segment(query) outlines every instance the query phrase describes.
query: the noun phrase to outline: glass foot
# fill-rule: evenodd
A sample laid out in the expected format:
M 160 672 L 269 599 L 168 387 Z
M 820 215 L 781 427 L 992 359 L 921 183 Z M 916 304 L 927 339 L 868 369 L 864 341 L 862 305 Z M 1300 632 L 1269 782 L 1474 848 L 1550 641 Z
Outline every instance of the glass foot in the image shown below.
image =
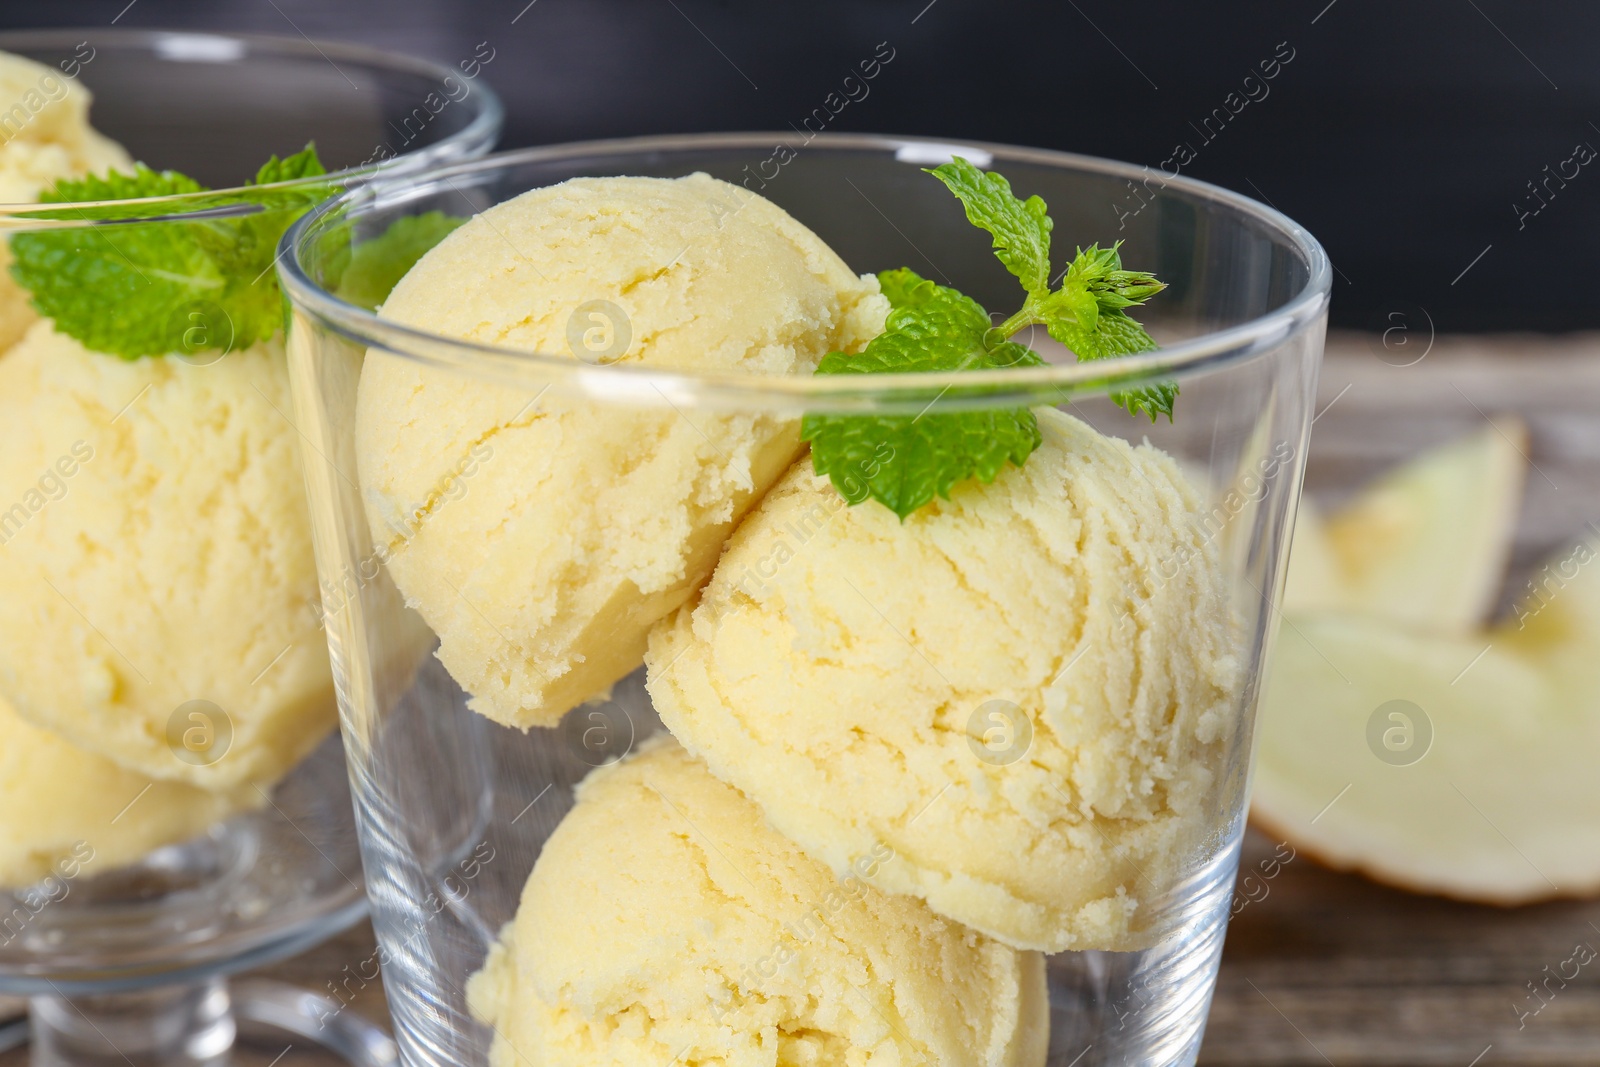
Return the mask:
M 347 927 L 362 915 L 366 905 L 342 749 L 334 736 L 276 787 L 267 806 L 233 817 L 191 840 L 161 848 L 126 866 L 97 872 L 91 865 L 77 877 L 48 879 L 34 886 L 0 890 L 0 915 L 7 917 L 0 935 L 0 995 L 79 998 L 196 984 L 214 976 L 248 970 L 297 953 Z
M 137 992 L 80 996 L 38 996 L 30 1000 L 31 1058 L 32 1067 L 110 1067 L 114 1064 L 156 1067 L 223 1067 L 236 1037 L 236 1026 L 225 981 L 215 979 L 194 985 L 156 988 Z
M 297 1045 L 318 1047 L 358 1067 L 391 1067 L 398 1063 L 398 1050 L 386 1031 L 331 999 L 284 983 L 248 979 L 231 986 L 218 978 L 190 985 L 161 987 L 134 992 L 80 996 L 40 996 L 30 999 L 28 1019 L 0 1029 L 0 1036 L 11 1036 L 13 1045 L 31 1039 L 31 1067 L 223 1067 L 235 1061 L 236 1041 L 242 1038 L 265 1045 L 286 1041 L 278 1059 Z

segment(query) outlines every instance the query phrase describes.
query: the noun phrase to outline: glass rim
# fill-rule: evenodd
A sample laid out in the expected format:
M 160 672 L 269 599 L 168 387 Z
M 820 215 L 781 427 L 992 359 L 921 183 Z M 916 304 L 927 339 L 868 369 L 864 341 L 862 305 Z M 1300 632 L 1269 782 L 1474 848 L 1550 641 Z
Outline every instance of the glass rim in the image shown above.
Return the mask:
M 78 228 L 110 222 L 194 221 L 200 212 L 211 218 L 251 212 L 258 206 L 248 199 L 264 192 L 292 192 L 325 188 L 328 182 L 363 183 L 387 174 L 426 169 L 460 143 L 494 139 L 504 120 L 504 104 L 485 80 L 473 79 L 473 94 L 483 94 L 468 125 L 432 144 L 374 163 L 310 177 L 260 185 L 242 185 L 163 196 L 96 201 L 0 203 L 0 230 L 59 228 Z M 87 39 L 96 48 L 159 52 L 162 45 L 180 41 L 226 42 L 244 47 L 243 55 L 254 52 L 313 59 L 340 60 L 366 69 L 415 74 L 440 82 L 446 77 L 462 77 L 455 68 L 433 60 L 407 54 L 392 53 L 357 43 L 265 33 L 127 28 L 94 29 L 92 39 L 83 28 L 44 28 L 0 32 L 0 51 L 58 46 L 71 47 Z M 139 213 L 132 218 L 71 220 L 39 218 L 42 213 L 112 208 Z M 191 61 L 220 65 L 234 58 Z
M 1253 358 L 1310 329 L 1325 310 L 1331 293 L 1332 266 L 1322 246 L 1308 231 L 1274 208 L 1211 183 L 1160 172 L 1162 181 L 1200 199 L 1232 206 L 1269 228 L 1302 256 L 1309 274 L 1305 286 L 1276 309 L 1237 325 L 1189 338 L 1152 352 L 1101 360 L 987 371 L 771 376 L 626 364 L 598 365 L 565 356 L 461 340 L 384 320 L 372 311 L 344 301 L 312 280 L 301 262 L 316 236 L 350 209 L 417 198 L 481 172 L 577 157 L 717 149 L 765 149 L 791 135 L 772 131 L 663 135 L 573 142 L 495 153 L 473 161 L 374 180 L 324 201 L 284 232 L 277 259 L 280 284 L 293 306 L 349 340 L 433 366 L 548 387 L 562 384 L 598 398 L 658 402 L 761 400 L 781 406 L 814 407 L 820 400 L 829 410 L 918 411 L 922 405 L 952 408 L 1065 402 L 1068 398 L 1193 374 Z M 889 151 L 930 163 L 965 149 L 997 161 L 1012 160 L 1132 179 L 1143 178 L 1151 168 L 1086 155 L 982 141 L 893 135 L 824 132 L 811 137 L 806 148 Z

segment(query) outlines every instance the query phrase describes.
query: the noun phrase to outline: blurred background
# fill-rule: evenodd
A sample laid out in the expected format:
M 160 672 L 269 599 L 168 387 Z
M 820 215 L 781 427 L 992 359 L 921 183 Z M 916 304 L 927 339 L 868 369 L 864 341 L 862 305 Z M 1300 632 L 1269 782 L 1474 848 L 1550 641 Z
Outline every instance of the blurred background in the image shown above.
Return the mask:
M 1580 281 L 1600 269 L 1600 180 L 1583 173 L 1600 140 L 1599 7 L 1569 3 L 1529 5 L 1503 0 L 1301 0 L 1270 2 L 1101 4 L 958 0 L 833 0 L 753 3 L 706 0 L 77 0 L 0 5 L 0 25 L 208 27 L 347 39 L 454 62 L 484 44 L 494 57 L 483 73 L 510 105 L 506 146 L 659 132 L 798 128 L 820 107 L 830 129 L 978 138 L 1111 156 L 1212 181 L 1273 203 L 1320 237 L 1340 272 L 1332 310 L 1335 327 L 1383 330 L 1424 308 L 1439 331 L 1576 330 L 1600 325 L 1600 307 Z M 825 102 L 879 47 L 892 60 L 834 115 Z

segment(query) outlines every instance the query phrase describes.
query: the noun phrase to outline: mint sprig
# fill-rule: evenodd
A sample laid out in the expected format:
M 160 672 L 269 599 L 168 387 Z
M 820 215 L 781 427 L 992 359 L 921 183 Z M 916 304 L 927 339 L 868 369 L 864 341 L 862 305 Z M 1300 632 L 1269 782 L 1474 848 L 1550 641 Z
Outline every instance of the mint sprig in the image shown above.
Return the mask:
M 995 255 L 1031 294 L 1047 290 L 1050 270 L 1050 235 L 1053 225 L 1044 200 L 1036 195 L 1022 201 L 1013 194 L 1006 178 L 995 172 L 984 172 L 959 156 L 952 161 L 925 172 L 935 175 L 962 202 L 969 222 L 991 233 Z
M 960 199 L 970 222 L 990 233 L 997 258 L 1021 282 L 1026 294 L 1022 308 L 995 327 L 984 307 L 958 291 L 930 281 L 905 268 L 879 273 L 880 287 L 892 307 L 884 329 L 858 356 L 832 351 L 819 362 L 817 374 L 945 372 L 1043 365 L 1036 352 L 1009 339 L 1028 326 L 1039 325 L 1083 361 L 1151 351 L 1158 346 L 1125 309 L 1142 304 L 1165 287 L 1151 273 L 1124 270 L 1118 246 L 1079 248 L 1055 288 L 1050 287 L 1050 236 L 1053 224 L 1041 197 L 1017 198 L 1004 177 L 957 158 L 930 171 Z M 851 505 L 873 498 L 904 518 L 967 479 L 990 483 L 1008 462 L 1020 467 L 1042 441 L 1034 414 L 1026 407 L 970 411 L 933 411 L 936 396 L 920 415 L 880 416 L 809 414 L 802 419 L 802 437 L 811 443 L 813 465 Z M 1110 394 L 1128 413 L 1171 414 L 1178 389 L 1173 382 Z
M 997 328 L 1006 338 L 1031 325 L 1043 325 L 1051 336 L 1073 351 L 1081 362 L 1156 350 L 1154 340 L 1122 309 L 1141 304 L 1165 287 L 1150 273 L 1123 270 L 1119 242 L 1108 249 L 1079 248 L 1056 290 L 1049 288 L 1051 219 L 1040 196 L 1019 201 L 1002 175 L 983 172 L 965 159 L 959 157 L 929 171 L 962 201 L 969 221 L 992 234 L 997 257 L 1022 283 L 1027 293 L 1023 307 Z M 1111 399 L 1133 414 L 1143 411 L 1154 421 L 1159 413 L 1171 418 L 1177 385 L 1168 384 L 1111 394 Z
M 814 470 L 827 476 L 851 505 L 875 498 L 903 519 L 938 496 L 947 498 L 953 485 L 972 476 L 989 483 L 1008 461 L 1020 465 L 1042 441 L 1034 414 L 1026 408 L 878 416 L 809 414 L 802 421 L 802 437 L 811 442 Z M 884 331 L 857 356 L 831 351 L 819 364 L 818 374 L 929 372 L 1039 365 L 1043 362 L 1030 348 L 992 336 L 988 313 L 973 299 L 903 269 L 881 272 L 879 281 L 892 306 Z
M 438 211 L 430 211 L 417 215 L 398 218 L 380 235 L 344 250 L 339 260 L 330 264 L 329 279 L 333 281 L 333 292 L 343 300 L 369 310 L 379 308 L 399 281 L 421 257 L 467 220 Z
M 131 359 L 219 347 L 244 347 L 271 337 L 282 323 L 281 299 L 273 266 L 278 241 L 287 226 L 331 191 L 323 184 L 251 192 L 209 206 L 223 208 L 247 204 L 256 209 L 250 214 L 182 221 L 140 221 L 150 211 L 134 205 L 41 212 L 39 216 L 99 222 L 105 225 L 20 233 L 11 238 L 13 278 L 30 292 L 32 305 L 60 330 L 93 350 Z M 40 197 L 44 204 L 115 200 L 207 192 L 206 187 L 183 174 L 136 165 L 132 173 L 60 181 Z M 273 156 L 247 185 L 264 186 L 326 174 L 313 145 L 284 159 Z

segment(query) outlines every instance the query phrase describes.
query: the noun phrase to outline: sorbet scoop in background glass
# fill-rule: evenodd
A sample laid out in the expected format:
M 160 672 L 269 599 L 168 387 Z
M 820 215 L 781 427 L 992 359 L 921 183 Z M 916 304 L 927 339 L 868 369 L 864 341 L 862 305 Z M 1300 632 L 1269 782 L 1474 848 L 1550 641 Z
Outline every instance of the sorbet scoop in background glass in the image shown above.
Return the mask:
M 0 36 L 0 219 L 9 270 L 0 286 L 0 600 L 0 820 L 0 992 L 30 997 L 34 1062 L 213 1063 L 227 1056 L 236 1028 L 223 975 L 298 951 L 356 920 L 364 905 L 335 717 L 281 336 L 282 308 L 271 267 L 281 230 L 321 198 L 381 173 L 469 159 L 488 150 L 499 131 L 501 107 L 480 76 L 483 54 L 447 65 L 302 40 L 164 32 L 48 31 Z M 238 1018 L 299 1019 L 331 1042 L 356 1019 L 331 995 L 320 1001 L 261 987 L 237 1000 Z M 260 170 L 270 157 L 291 158 L 313 141 L 329 173 Z M 192 181 L 151 173 L 88 186 L 111 170 L 131 177 L 135 162 L 186 173 Z M 120 200 L 163 183 L 176 194 Z
M 660 1062 L 751 1055 L 997 1064 L 1187 1063 L 1196 1055 L 1222 942 L 1243 819 L 1256 699 L 1300 476 L 1328 294 L 1328 263 L 1315 241 L 1275 211 L 1198 182 L 1152 183 L 1142 212 L 1116 212 L 1137 167 L 1029 149 L 851 136 L 819 136 L 762 179 L 772 135 L 728 134 L 533 149 L 351 192 L 300 221 L 279 265 L 293 308 L 288 344 L 295 405 L 315 459 L 305 467 L 341 714 L 387 988 L 403 1056 L 417 1064 Z M 1059 269 L 1077 246 L 1123 240 L 1122 259 L 1169 286 L 1140 313 L 1162 350 L 1093 364 L 1027 334 L 1045 366 L 926 374 L 811 374 L 828 351 L 859 352 L 883 327 L 887 302 L 869 273 L 905 265 L 1003 315 L 1019 303 L 1017 284 L 928 168 L 955 155 L 1006 175 L 1016 193 L 1048 202 Z M 1039 447 L 904 518 L 873 499 L 850 506 L 805 453 L 801 417 L 1006 420 L 1025 408 L 1037 422 Z M 347 261 L 406 218 L 471 217 L 420 261 L 383 304 L 340 300 Z M 1135 419 L 1111 398 L 1177 385 L 1173 420 Z M 419 667 L 410 650 L 419 618 L 440 641 Z

